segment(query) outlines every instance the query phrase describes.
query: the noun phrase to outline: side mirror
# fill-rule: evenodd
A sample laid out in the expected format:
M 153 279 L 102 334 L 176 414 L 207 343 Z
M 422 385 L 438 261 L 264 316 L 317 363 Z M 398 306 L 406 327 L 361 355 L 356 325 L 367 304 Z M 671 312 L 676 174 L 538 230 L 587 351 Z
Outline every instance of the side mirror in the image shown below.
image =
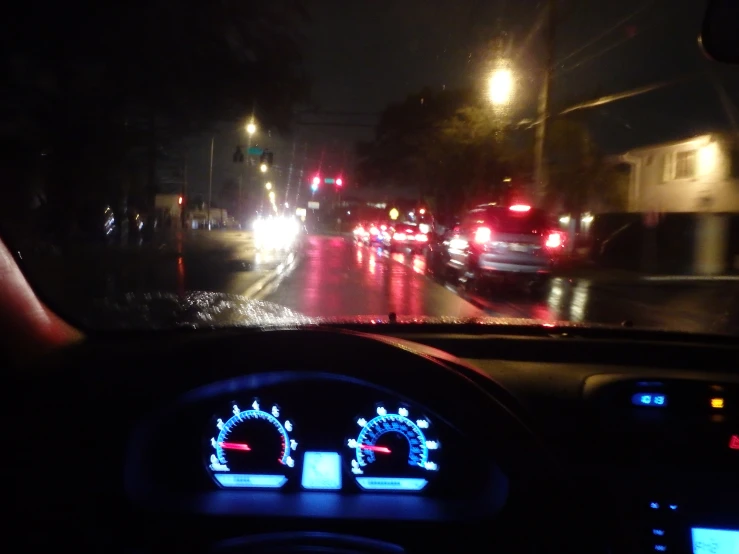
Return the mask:
M 739 0 L 709 0 L 699 41 L 703 50 L 709 58 L 715 61 L 728 64 L 739 64 Z

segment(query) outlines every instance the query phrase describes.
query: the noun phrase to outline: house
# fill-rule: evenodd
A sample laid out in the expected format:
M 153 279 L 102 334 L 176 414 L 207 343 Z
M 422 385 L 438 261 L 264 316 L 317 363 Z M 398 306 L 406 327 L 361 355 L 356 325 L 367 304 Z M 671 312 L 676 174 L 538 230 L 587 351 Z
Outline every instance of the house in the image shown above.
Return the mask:
M 677 141 L 650 145 L 634 149 L 619 156 L 620 160 L 631 166 L 628 200 L 628 211 L 648 213 L 703 212 L 739 212 L 739 140 L 734 136 L 723 133 L 710 133 Z

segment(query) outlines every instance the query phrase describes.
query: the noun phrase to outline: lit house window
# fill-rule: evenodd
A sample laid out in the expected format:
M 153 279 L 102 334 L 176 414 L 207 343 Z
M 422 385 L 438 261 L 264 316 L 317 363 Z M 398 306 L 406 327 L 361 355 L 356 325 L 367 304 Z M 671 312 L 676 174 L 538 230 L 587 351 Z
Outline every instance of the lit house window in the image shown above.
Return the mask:
M 674 178 L 676 179 L 693 178 L 696 174 L 696 150 L 690 150 L 676 153 L 675 158 Z

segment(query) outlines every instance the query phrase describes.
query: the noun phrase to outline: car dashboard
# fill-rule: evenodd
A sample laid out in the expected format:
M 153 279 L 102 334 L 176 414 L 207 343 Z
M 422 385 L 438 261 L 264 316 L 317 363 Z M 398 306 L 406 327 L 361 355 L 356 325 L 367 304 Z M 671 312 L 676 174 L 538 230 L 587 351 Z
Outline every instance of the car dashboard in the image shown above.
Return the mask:
M 458 548 L 461 540 L 480 541 L 499 551 L 676 552 L 736 554 L 739 546 L 739 376 L 735 369 L 737 349 L 733 344 L 682 340 L 638 340 L 617 334 L 589 336 L 584 332 L 520 329 L 493 330 L 394 325 L 343 326 L 288 329 L 259 329 L 166 333 L 92 339 L 48 358 L 16 378 L 10 386 L 22 425 L 9 430 L 9 444 L 22 445 L 24 474 L 34 477 L 14 485 L 15 517 L 49 531 L 24 539 L 39 546 L 72 542 L 79 548 L 144 552 L 176 548 L 186 551 L 303 551 L 315 547 L 354 552 L 419 552 L 432 548 Z
M 475 436 L 469 436 L 446 417 L 391 390 L 342 375 L 316 372 L 284 371 L 236 377 L 192 390 L 137 426 L 129 450 L 127 490 L 141 506 L 187 504 L 193 512 L 213 515 L 264 516 L 266 512 L 279 516 L 352 519 L 381 518 L 428 521 L 457 518 L 466 512 L 492 516 L 504 505 L 508 482 L 494 460 L 475 444 Z M 141 458 L 159 461 L 154 465 L 137 463 Z

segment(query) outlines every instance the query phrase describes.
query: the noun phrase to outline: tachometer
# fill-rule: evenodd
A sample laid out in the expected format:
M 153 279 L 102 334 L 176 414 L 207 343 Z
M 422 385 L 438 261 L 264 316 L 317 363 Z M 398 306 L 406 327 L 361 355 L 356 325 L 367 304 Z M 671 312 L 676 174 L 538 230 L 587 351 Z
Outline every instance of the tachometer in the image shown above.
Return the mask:
M 281 420 L 281 411 L 278 405 L 271 405 L 268 412 L 262 408 L 258 399 L 254 399 L 250 407 L 244 411 L 236 404 L 232 405 L 231 416 L 227 418 L 215 418 L 217 434 L 210 439 L 209 469 L 217 483 L 224 487 L 263 488 L 280 488 L 287 482 L 289 472 L 294 466 L 293 454 L 299 444 L 291 437 L 294 427 L 290 420 Z
M 351 465 L 359 487 L 368 490 L 392 490 L 419 491 L 426 487 L 430 475 L 439 470 L 435 456 L 440 447 L 439 441 L 430 437 L 430 421 L 423 416 L 414 420 L 406 407 L 399 407 L 395 413 L 391 413 L 383 406 L 378 406 L 374 418 L 358 418 L 356 423 L 361 428 L 356 438 L 349 439 L 347 444 L 349 448 L 355 451 Z

